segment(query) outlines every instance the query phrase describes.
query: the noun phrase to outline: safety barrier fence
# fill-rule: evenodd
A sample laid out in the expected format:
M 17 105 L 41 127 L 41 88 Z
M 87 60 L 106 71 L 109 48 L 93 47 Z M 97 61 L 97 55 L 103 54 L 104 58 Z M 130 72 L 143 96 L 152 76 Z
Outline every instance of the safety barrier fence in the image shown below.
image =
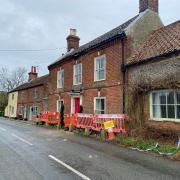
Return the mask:
M 58 112 L 53 112 L 43 111 L 40 113 L 40 117 L 38 118 L 34 118 L 33 120 L 37 122 L 44 122 L 48 124 L 56 124 L 60 123 L 60 113 Z
M 104 124 L 105 122 L 109 121 L 113 122 L 114 127 L 112 129 L 114 133 L 120 133 L 124 134 L 126 132 L 126 128 L 125 125 L 127 118 L 128 120 L 128 115 L 124 114 L 94 114 L 96 115 L 90 114 L 75 114 L 71 116 L 69 115 L 65 116 L 64 120 L 65 122 L 65 126 L 68 127 L 71 125 L 73 125 L 78 128 L 94 130 L 95 131 L 100 131 L 104 129 L 105 129 Z
M 127 118 L 128 120 L 128 115 L 124 114 L 84 114 L 78 113 L 80 114 L 74 114 L 70 115 L 66 114 L 64 115 L 64 119 L 65 127 L 69 128 L 72 125 L 77 128 L 87 129 L 96 131 L 107 130 L 104 125 L 105 123 L 110 121 L 113 125 L 112 131 L 115 133 L 122 133 L 122 134 L 126 132 L 126 128 L 125 125 Z M 45 112 L 41 112 L 39 120 L 41 122 L 45 122 L 49 124 L 59 124 L 60 122 L 60 113 L 58 112 L 49 112 L 43 111 Z

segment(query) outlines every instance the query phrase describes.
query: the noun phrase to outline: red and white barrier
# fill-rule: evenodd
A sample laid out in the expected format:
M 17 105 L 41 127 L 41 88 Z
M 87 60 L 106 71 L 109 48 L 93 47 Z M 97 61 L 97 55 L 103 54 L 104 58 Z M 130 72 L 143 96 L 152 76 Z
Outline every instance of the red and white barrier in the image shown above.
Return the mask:
M 74 115 L 76 116 L 77 124 L 78 129 L 79 128 L 83 128 L 92 129 L 93 125 L 94 118 L 93 114 L 79 114 L 81 113 Z

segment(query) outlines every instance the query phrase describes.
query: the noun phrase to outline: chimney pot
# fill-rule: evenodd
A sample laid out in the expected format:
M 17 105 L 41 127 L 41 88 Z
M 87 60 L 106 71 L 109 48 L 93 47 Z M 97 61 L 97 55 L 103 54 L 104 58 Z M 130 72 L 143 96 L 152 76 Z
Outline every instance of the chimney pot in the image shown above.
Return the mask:
M 30 81 L 36 79 L 38 77 L 38 73 L 36 71 L 36 67 L 34 66 L 31 67 L 31 72 L 27 73 L 29 74 L 29 78 L 28 81 Z
M 77 30 L 76 29 L 72 29 L 71 27 L 70 32 L 71 37 L 72 36 L 76 36 Z
M 67 50 L 70 51 L 71 49 L 75 49 L 75 50 L 79 48 L 79 43 L 80 39 L 77 35 L 77 30 L 76 29 L 72 29 L 71 27 L 70 32 L 69 36 L 65 39 L 67 39 Z

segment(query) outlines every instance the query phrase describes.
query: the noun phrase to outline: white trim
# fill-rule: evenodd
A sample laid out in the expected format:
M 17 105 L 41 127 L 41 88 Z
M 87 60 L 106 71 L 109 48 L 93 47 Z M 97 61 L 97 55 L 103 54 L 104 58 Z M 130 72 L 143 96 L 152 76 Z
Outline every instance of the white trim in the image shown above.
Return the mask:
M 73 66 L 73 85 L 81 85 L 82 83 L 82 63 L 78 63 L 74 65 Z M 75 67 L 77 66 L 80 65 L 81 67 L 81 81 L 79 83 L 75 83 Z
M 65 79 L 64 76 L 62 80 L 62 71 L 65 75 L 64 70 L 64 69 L 59 68 L 61 69 L 57 71 L 57 88 L 60 88 L 58 89 L 62 88 L 61 89 L 64 88 L 64 82 L 65 82 L 64 79 Z M 63 81 L 63 85 L 62 86 L 62 82 L 61 83 L 60 85 L 60 81 L 61 81 Z M 60 75 L 61 75 L 61 76 L 60 77 Z
M 99 99 L 104 99 L 104 113 L 106 113 L 106 97 L 94 97 L 94 114 L 96 111 L 96 100 Z
M 61 101 L 62 101 L 64 105 L 64 100 L 63 99 L 59 99 L 57 100 L 56 101 L 56 112 L 59 112 L 58 105 L 59 105 L 58 102 Z
M 94 58 L 94 82 L 102 81 L 106 80 L 106 63 L 107 59 L 106 61 L 106 55 L 105 54 Z M 97 79 L 96 68 L 96 62 L 98 58 L 101 58 L 99 57 L 104 57 L 104 79 Z

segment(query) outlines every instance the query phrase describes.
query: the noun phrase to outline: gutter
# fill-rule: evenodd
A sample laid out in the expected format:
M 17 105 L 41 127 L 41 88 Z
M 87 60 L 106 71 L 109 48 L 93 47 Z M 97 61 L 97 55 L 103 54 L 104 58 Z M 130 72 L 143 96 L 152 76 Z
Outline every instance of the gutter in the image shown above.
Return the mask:
M 126 36 L 124 32 L 123 35 L 121 38 L 121 42 L 122 46 L 121 51 L 122 56 L 121 71 L 123 75 L 122 78 L 123 90 L 122 88 L 123 94 L 123 114 L 125 114 L 125 100 L 126 102 L 125 96 L 126 98 L 125 89 L 126 78 L 126 74 L 125 59 L 125 42 L 124 41 Z

